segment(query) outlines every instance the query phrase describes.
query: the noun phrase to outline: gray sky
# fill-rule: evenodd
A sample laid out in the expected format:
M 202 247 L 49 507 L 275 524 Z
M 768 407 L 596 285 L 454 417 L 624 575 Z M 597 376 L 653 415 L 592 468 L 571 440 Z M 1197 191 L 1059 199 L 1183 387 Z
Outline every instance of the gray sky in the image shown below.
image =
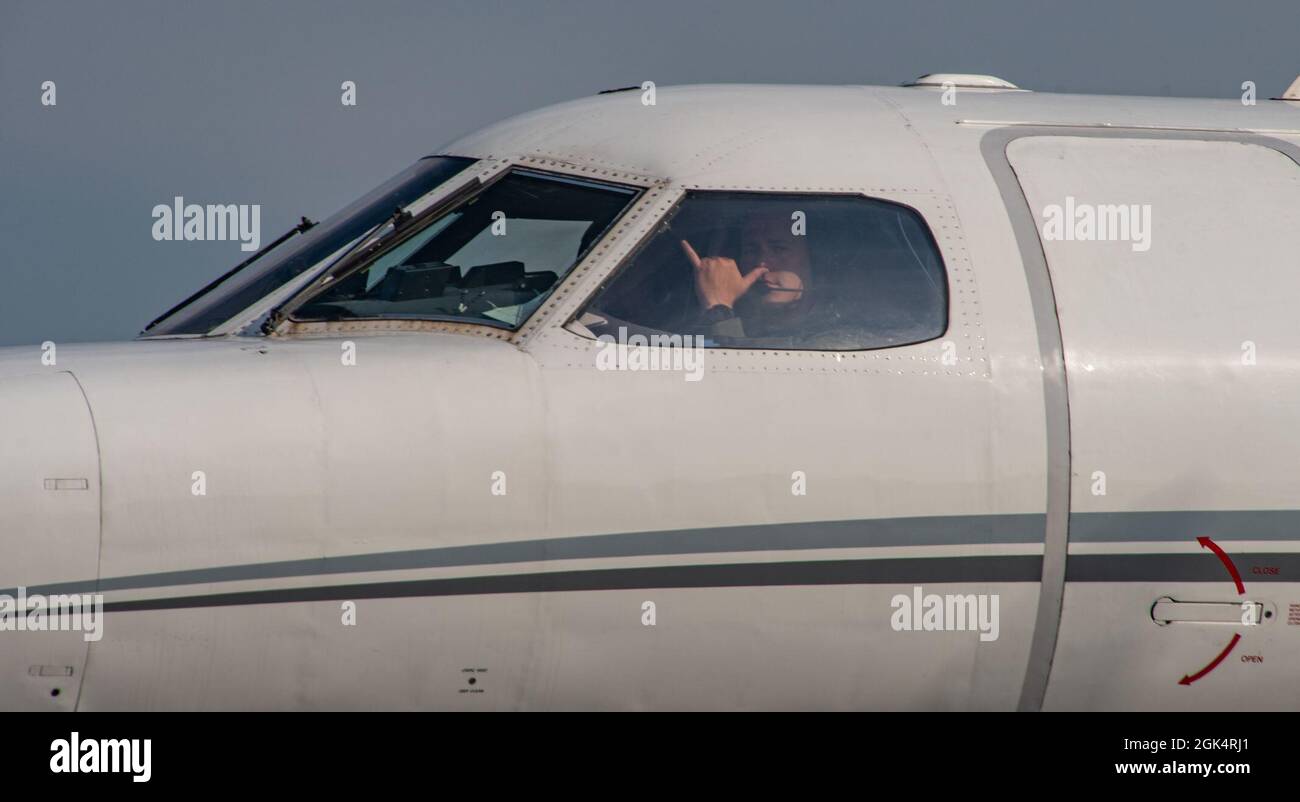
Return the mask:
M 1255 80 L 1261 98 L 1280 93 L 1299 72 L 1300 2 L 1242 2 L 1098 0 L 1082 3 L 891 0 L 887 2 L 676 2 L 308 2 L 0 2 L 0 345 L 130 338 L 148 321 L 245 257 L 237 242 L 155 242 L 151 235 L 153 207 L 181 194 L 189 203 L 261 203 L 264 243 L 305 215 L 318 220 L 447 141 L 503 117 L 604 89 L 654 80 L 658 85 L 715 82 L 895 84 L 928 71 L 987 72 L 1039 91 L 1238 97 L 1242 81 Z M 341 106 L 339 85 L 356 81 L 358 106 Z M 40 105 L 42 81 L 57 83 L 57 107 Z

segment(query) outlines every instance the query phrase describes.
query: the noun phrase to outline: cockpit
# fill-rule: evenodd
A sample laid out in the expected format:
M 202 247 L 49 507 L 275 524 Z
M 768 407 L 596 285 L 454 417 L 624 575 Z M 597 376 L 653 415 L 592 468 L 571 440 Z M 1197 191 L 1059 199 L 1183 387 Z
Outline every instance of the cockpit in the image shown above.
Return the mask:
M 284 325 L 387 320 L 441 321 L 514 331 L 520 328 L 644 193 L 646 188 L 514 165 L 493 171 L 475 171 L 472 158 L 427 157 L 318 226 L 305 224 L 150 324 L 142 337 L 269 333 Z M 941 255 L 920 213 L 899 203 L 852 194 L 690 190 L 663 211 L 653 231 L 617 264 L 597 265 L 607 277 L 573 317 L 571 331 L 594 338 L 619 332 L 697 336 L 707 347 L 865 350 L 928 341 L 947 330 L 949 296 Z

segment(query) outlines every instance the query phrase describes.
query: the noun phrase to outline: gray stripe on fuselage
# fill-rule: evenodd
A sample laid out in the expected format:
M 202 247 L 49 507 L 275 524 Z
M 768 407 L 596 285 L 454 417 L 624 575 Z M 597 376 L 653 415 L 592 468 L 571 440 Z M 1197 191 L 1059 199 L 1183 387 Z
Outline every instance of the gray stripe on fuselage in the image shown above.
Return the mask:
M 938 516 L 772 524 L 566 537 L 223 566 L 50 584 L 27 588 L 32 593 L 100 592 L 222 582 L 352 573 L 581 559 L 714 553 L 898 546 L 1025 544 L 1042 541 L 1044 516 L 1040 514 L 1011 514 L 1003 515 Z M 0 592 L 14 595 L 14 589 Z
M 855 584 L 968 583 L 1039 582 L 1042 559 L 1036 555 L 1012 555 L 817 561 L 664 566 L 516 574 L 263 590 L 105 603 L 104 612 L 130 612 L 344 600 L 641 589 L 807 586 Z
M 1067 564 L 1066 582 L 1218 582 L 1232 585 L 1233 581 L 1226 567 L 1217 556 L 1208 550 L 1201 553 L 1089 554 L 1070 554 Z M 1238 571 L 1247 590 L 1256 582 L 1300 582 L 1300 552 L 1281 553 L 1238 553 L 1229 555 Z
M 1042 542 L 1044 518 L 1040 513 L 1018 515 L 946 516 L 799 523 L 569 537 L 351 555 L 216 567 L 27 586 L 28 593 L 86 593 L 211 583 L 381 571 L 575 559 L 761 551 L 898 546 L 1017 544 Z M 1282 510 L 1075 513 L 1071 518 L 1072 542 L 1194 541 L 1196 536 L 1207 536 L 1224 543 L 1243 540 L 1300 540 L 1300 511 Z M 15 587 L 0 592 L 14 597 Z
M 1216 511 L 1195 511 L 1111 512 L 1073 513 L 1070 518 L 1070 543 L 1098 542 L 1169 541 L 1193 541 L 1201 535 L 1216 540 L 1300 540 L 1300 510 L 1262 510 Z
M 105 612 L 135 612 L 348 600 L 595 591 L 602 590 L 820 586 L 849 584 L 992 583 L 1039 583 L 1041 576 L 1041 557 L 1037 555 L 928 557 L 703 565 L 684 565 L 582 570 L 271 589 L 109 602 L 104 605 Z M 1232 582 L 1216 555 L 1206 554 L 1130 554 L 1070 555 L 1066 575 L 1071 582 Z M 1256 582 L 1295 582 L 1300 575 L 1300 553 L 1235 554 L 1235 561 L 1248 589 Z M 1256 567 L 1278 573 L 1255 574 Z

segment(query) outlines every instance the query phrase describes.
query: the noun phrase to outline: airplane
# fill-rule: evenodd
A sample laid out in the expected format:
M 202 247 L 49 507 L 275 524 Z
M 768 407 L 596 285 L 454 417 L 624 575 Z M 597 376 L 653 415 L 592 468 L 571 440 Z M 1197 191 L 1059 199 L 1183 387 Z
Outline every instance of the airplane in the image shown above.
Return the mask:
M 937 73 L 898 86 L 638 85 L 529 112 L 448 143 L 323 222 L 304 222 L 154 321 L 133 342 L 5 348 L 0 358 L 0 710 L 769 710 L 1300 710 L 1300 453 L 1296 233 L 1300 228 L 1300 80 L 1277 99 L 1212 100 L 1038 93 L 991 76 Z

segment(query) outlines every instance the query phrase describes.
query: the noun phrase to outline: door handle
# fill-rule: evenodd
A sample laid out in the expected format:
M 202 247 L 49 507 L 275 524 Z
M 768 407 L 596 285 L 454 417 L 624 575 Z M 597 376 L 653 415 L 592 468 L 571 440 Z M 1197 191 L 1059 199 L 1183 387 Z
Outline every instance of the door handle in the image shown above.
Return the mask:
M 1226 602 L 1180 601 L 1165 595 L 1155 601 L 1151 609 L 1151 619 L 1160 626 L 1179 623 L 1257 625 L 1273 619 L 1272 612 L 1266 603 L 1246 600 Z

